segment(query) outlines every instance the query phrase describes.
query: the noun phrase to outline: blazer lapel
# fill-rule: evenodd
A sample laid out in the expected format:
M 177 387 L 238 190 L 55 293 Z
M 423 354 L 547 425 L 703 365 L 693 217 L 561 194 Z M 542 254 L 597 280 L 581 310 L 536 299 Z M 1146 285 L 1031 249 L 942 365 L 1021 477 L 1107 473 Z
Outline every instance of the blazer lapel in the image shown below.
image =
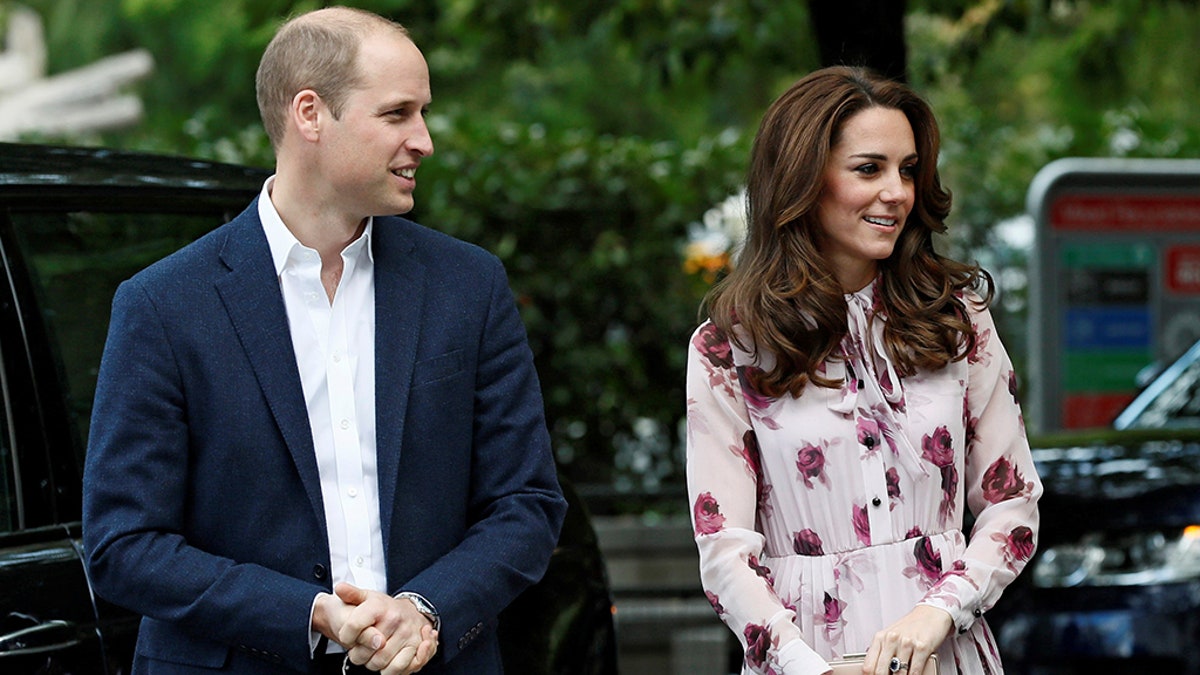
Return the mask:
M 319 475 L 303 391 L 296 362 L 287 316 L 267 241 L 257 214 L 257 200 L 230 224 L 230 234 L 220 255 L 230 272 L 216 282 L 216 286 L 281 434 L 293 458 L 303 485 L 321 525 L 323 536 L 327 537 Z
M 413 243 L 403 236 L 402 227 L 393 219 L 376 218 L 373 231 L 376 329 L 375 344 L 376 435 L 379 498 L 384 551 L 392 550 L 389 543 L 394 500 L 399 476 L 399 464 L 410 386 L 423 316 L 425 285 L 425 268 L 410 253 Z

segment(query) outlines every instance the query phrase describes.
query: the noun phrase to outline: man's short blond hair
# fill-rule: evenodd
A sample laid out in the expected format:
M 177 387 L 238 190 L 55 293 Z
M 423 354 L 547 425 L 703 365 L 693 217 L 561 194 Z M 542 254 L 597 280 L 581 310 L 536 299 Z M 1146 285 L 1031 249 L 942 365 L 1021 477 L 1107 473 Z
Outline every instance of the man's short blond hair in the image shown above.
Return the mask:
M 331 7 L 303 14 L 287 21 L 278 31 L 265 50 L 256 73 L 256 97 L 264 127 L 273 147 L 278 150 L 283 139 L 287 124 L 287 111 L 297 93 L 308 88 L 315 91 L 329 108 L 335 119 L 339 119 L 350 92 L 362 84 L 357 62 L 360 42 L 378 30 L 392 30 L 408 37 L 408 31 L 398 23 L 364 10 L 345 7 Z

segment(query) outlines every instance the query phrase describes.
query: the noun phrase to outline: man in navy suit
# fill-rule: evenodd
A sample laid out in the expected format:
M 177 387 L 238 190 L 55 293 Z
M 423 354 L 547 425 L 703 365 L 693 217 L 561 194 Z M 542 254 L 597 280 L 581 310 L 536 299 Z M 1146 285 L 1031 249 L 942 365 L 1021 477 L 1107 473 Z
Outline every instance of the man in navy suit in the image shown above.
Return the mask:
M 532 356 L 501 263 L 485 251 L 394 216 L 412 209 L 416 170 L 434 149 L 424 120 L 431 98 L 427 64 L 403 27 L 361 10 L 330 8 L 299 16 L 283 26 L 265 51 L 257 77 L 258 103 L 278 161 L 260 196 L 239 217 L 133 277 L 116 294 L 96 395 L 85 473 L 84 537 L 91 577 L 100 596 L 144 615 L 135 654 L 134 673 L 341 673 L 343 661 L 388 673 L 501 673 L 495 625 L 500 610 L 544 573 L 566 509 L 555 473 Z

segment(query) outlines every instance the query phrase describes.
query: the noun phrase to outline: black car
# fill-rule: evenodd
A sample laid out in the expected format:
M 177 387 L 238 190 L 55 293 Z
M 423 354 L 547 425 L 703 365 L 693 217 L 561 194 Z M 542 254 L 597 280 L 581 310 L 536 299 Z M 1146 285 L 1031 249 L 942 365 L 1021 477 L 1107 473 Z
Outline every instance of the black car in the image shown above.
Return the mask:
M 86 576 L 80 540 L 81 478 L 92 400 L 115 287 L 133 273 L 235 216 L 259 192 L 267 174 L 257 169 L 178 158 L 103 150 L 0 143 L 0 396 L 3 406 L 0 418 L 0 673 L 128 673 L 139 618 L 94 596 Z M 611 597 L 595 534 L 581 502 L 567 481 L 562 481 L 571 508 L 545 578 L 505 610 L 499 627 L 507 671 L 516 673 L 613 674 L 616 670 Z

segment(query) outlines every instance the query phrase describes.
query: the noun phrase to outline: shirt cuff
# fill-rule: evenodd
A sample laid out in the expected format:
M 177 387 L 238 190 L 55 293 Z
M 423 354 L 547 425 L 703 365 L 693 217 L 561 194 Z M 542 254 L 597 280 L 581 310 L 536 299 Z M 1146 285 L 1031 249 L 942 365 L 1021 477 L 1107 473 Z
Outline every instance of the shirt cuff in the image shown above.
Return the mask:
M 966 634 L 983 614 L 983 597 L 967 579 L 957 575 L 945 575 L 925 596 L 918 604 L 934 607 L 947 612 L 951 617 L 955 634 Z
M 310 654 L 315 656 L 320 645 L 323 635 L 315 629 L 313 621 L 315 614 L 316 605 L 320 595 L 318 593 L 313 599 L 312 605 L 310 609 L 309 632 L 309 638 Z
M 815 652 L 811 647 L 801 640 L 794 640 L 780 648 L 777 654 L 778 664 L 782 673 L 787 675 L 816 674 L 828 673 L 832 670 L 827 661 Z

